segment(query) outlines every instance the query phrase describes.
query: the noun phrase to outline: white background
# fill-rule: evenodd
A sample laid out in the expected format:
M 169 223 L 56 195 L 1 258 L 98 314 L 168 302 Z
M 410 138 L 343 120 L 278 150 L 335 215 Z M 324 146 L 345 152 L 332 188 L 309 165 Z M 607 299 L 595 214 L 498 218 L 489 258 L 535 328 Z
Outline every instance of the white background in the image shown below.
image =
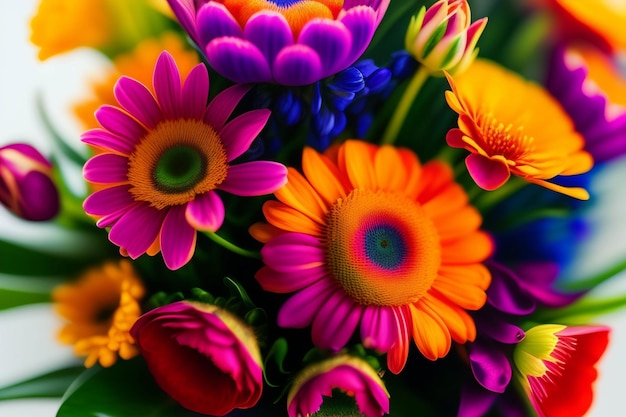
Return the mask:
M 18 1 L 0 0 L 0 113 L 0 145 L 17 141 L 24 141 L 37 145 L 45 155 L 51 147 L 35 112 L 35 92 L 42 92 L 47 108 L 56 124 L 66 136 L 78 139 L 79 127 L 69 116 L 68 104 L 84 94 L 86 81 L 107 64 L 102 58 L 90 51 L 82 51 L 53 58 L 43 63 L 36 60 L 36 51 L 28 42 L 28 23 L 35 10 L 36 0 L 22 0 Z M 37 305 L 0 313 L 0 386 L 24 378 L 71 363 L 74 359 L 69 348 L 58 346 L 53 337 L 60 323 L 48 305 Z M 600 366 L 600 378 L 596 386 L 596 402 L 588 415 L 594 417 L 623 417 L 624 387 L 626 376 L 626 315 L 626 311 L 603 318 L 603 323 L 614 326 L 611 345 Z M 617 212 L 596 214 L 600 218 L 612 217 L 619 225 L 611 224 L 606 228 L 604 238 L 590 243 L 589 251 L 595 259 L 580 259 L 580 271 L 592 261 L 602 262 L 607 257 L 624 256 L 625 227 L 623 217 L 626 200 L 622 181 L 626 176 L 626 163 L 617 169 L 605 179 L 607 184 L 621 185 L 621 195 L 611 197 L 622 203 Z M 59 400 L 27 400 L 0 402 L 0 417 L 53 417 Z M 0 208 L 0 237 L 18 234 L 22 238 L 45 246 L 58 237 L 43 233 L 41 225 L 34 228 L 29 224 L 20 222 Z M 599 289 L 604 293 L 626 292 L 626 275 L 610 287 Z M 1 283 L 14 282 L 7 277 L 0 276 Z

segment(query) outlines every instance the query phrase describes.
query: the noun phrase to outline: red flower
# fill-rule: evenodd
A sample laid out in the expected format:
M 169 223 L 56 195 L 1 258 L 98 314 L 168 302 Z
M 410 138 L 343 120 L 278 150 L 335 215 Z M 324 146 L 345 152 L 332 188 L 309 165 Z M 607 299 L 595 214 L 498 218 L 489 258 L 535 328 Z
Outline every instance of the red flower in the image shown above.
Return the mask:
M 260 352 L 252 330 L 232 314 L 216 306 L 186 301 L 181 301 L 154 309 L 140 317 L 131 330 L 151 373 L 161 388 L 184 407 L 195 412 L 217 416 L 222 416 L 237 408 L 249 408 L 255 405 L 261 396 L 263 382 Z

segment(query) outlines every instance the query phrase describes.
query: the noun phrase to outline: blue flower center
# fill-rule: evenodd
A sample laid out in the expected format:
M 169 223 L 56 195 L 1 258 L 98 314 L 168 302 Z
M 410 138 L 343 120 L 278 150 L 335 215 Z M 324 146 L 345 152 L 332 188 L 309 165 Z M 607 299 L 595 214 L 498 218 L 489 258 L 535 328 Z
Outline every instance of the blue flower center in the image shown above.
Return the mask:
M 393 270 L 400 266 L 406 258 L 407 254 L 407 248 L 400 232 L 389 225 L 379 225 L 373 227 L 365 232 L 365 252 L 368 259 L 375 264 L 387 270 Z
M 267 0 L 270 2 L 280 7 L 283 7 L 288 8 L 295 4 L 299 3 L 304 0 Z

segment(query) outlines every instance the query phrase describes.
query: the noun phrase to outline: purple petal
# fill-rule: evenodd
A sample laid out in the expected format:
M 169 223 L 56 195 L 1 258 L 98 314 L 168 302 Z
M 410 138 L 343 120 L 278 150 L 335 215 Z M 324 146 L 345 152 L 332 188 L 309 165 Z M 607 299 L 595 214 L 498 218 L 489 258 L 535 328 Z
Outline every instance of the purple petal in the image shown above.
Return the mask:
M 238 83 L 255 83 L 268 82 L 272 81 L 272 77 L 269 64 L 262 53 L 255 45 L 250 42 L 239 38 L 229 37 L 227 38 L 220 38 L 212 40 L 206 47 L 206 52 L 207 58 L 210 64 L 218 73 L 231 80 Z
M 339 22 L 323 19 L 312 21 L 305 25 L 298 39 L 298 43 L 308 46 L 315 50 L 320 59 L 322 70 L 324 74 L 333 74 L 346 68 L 349 64 L 346 64 L 346 58 L 350 50 L 352 40 L 352 36 L 346 27 Z
M 273 63 L 273 75 L 277 83 L 289 86 L 299 86 L 313 83 L 321 79 L 325 74 L 320 58 L 317 52 L 307 45 L 296 44 L 283 48 L 280 52 Z
M 280 50 L 285 47 L 294 43 L 294 39 L 292 31 L 284 16 L 280 13 L 268 11 L 264 11 L 254 15 L 248 20 L 244 29 L 244 35 L 245 39 L 255 44 L 265 57 L 268 62 L 273 62 Z
M 244 96 L 250 89 L 252 85 L 237 84 L 222 91 L 213 98 L 207 107 L 206 112 L 204 117 L 204 121 L 213 127 L 216 131 L 220 131 L 223 127 L 235 108 Z
M 522 278 L 519 282 L 521 287 L 531 295 L 536 300 L 543 305 L 551 307 L 563 307 L 572 303 L 582 296 L 585 292 L 565 293 L 554 288 L 555 283 L 560 271 L 558 264 L 551 262 L 526 262 L 515 267 L 517 274 Z
M 196 230 L 187 222 L 185 213 L 186 205 L 179 205 L 170 209 L 164 219 L 161 234 L 161 250 L 164 261 L 167 267 L 171 270 L 176 270 L 188 263 L 194 253 L 196 242 Z
M 344 347 L 352 336 L 360 320 L 362 312 L 362 307 L 355 302 L 341 290 L 336 290 L 320 308 L 313 321 L 312 328 L 312 340 L 315 345 L 322 348 L 337 351 Z
M 27 220 L 34 221 L 46 221 L 55 217 L 60 210 L 59 195 L 56 186 L 49 176 L 39 171 L 30 171 L 18 182 L 20 206 L 21 211 L 20 216 Z
M 535 310 L 535 302 L 519 285 L 520 278 L 508 268 L 494 262 L 490 262 L 488 266 L 492 274 L 492 281 L 490 286 L 486 291 L 488 298 L 488 303 L 500 311 L 510 314 L 521 315 L 529 314 Z
M 479 187 L 489 191 L 497 189 L 506 183 L 510 176 L 509 168 L 503 161 L 490 159 L 478 154 L 471 153 L 465 160 L 466 165 L 469 173 Z
M 136 144 L 140 139 L 146 135 L 147 131 L 135 120 L 122 110 L 116 107 L 108 105 L 103 105 L 96 111 L 95 116 L 102 127 L 116 135 L 124 137 L 129 142 Z
M 359 6 L 349 10 L 340 20 L 346 27 L 352 36 L 352 41 L 349 53 L 346 56 L 342 65 L 342 69 L 354 63 L 363 53 L 370 43 L 376 28 L 378 18 L 376 12 L 369 7 L 363 6 Z
M 95 192 L 86 198 L 83 204 L 83 208 L 87 214 L 98 216 L 106 216 L 110 214 L 122 211 L 126 211 L 130 207 L 136 204 L 129 191 L 130 187 L 129 185 L 124 185 L 104 189 Z
M 47 167 L 52 167 L 52 165 L 36 148 L 29 144 L 23 143 L 12 143 L 7 145 L 0 147 L 0 151 L 5 150 L 11 149 L 38 163 L 43 165 Z M 0 152 L 1 157 L 2 152 Z
M 235 165 L 229 167 L 227 178 L 219 185 L 219 189 L 240 196 L 256 196 L 270 194 L 286 184 L 287 180 L 287 169 L 282 164 L 268 161 L 254 161 Z
M 97 147 L 106 151 L 112 151 L 121 153 L 127 155 L 131 154 L 134 150 L 136 142 L 135 139 L 131 140 L 126 137 L 117 135 L 102 129 L 93 129 L 86 132 L 81 135 L 81 141 L 90 145 Z
M 117 100 L 122 107 L 146 127 L 152 129 L 160 122 L 162 117 L 159 106 L 149 89 L 139 82 L 126 76 L 122 76 L 115 85 L 114 89 L 114 93 Z
M 112 183 L 124 183 L 128 181 L 127 175 L 128 171 L 128 159 L 127 157 L 114 154 L 105 153 L 103 154 L 99 154 L 93 157 L 86 162 L 83 169 L 83 174 L 85 179 L 90 182 L 103 184 Z
M 480 329 L 479 333 L 483 336 L 490 338 L 498 342 L 506 344 L 514 344 L 519 342 L 524 338 L 525 334 L 523 330 L 517 326 L 508 322 L 502 318 L 502 315 L 495 311 L 491 307 L 487 306 L 482 310 L 480 311 L 476 319 Z
M 278 314 L 277 321 L 279 326 L 289 328 L 304 328 L 310 325 L 322 305 L 324 305 L 332 293 L 339 290 L 336 284 L 330 279 L 323 279 L 295 294 L 284 303 Z
M 182 90 L 180 73 L 172 56 L 165 50 L 158 58 L 154 72 L 153 83 L 154 89 L 159 105 L 162 110 L 165 117 L 170 119 L 174 119 L 181 116 L 182 98 Z
M 395 317 L 391 308 L 375 306 L 369 306 L 364 309 L 363 316 L 361 322 L 361 338 L 365 347 L 374 349 L 380 352 L 387 352 L 396 340 L 396 335 L 394 332 L 397 326 Z
M 467 383 L 462 387 L 459 409 L 456 417 L 484 417 L 493 405 L 499 394 L 485 389 L 474 383 Z
M 199 38 L 197 34 L 196 19 L 196 0 L 167 0 L 178 21 L 183 28 L 198 45 L 199 43 Z
M 124 214 L 112 227 L 109 234 L 109 238 L 111 242 L 125 249 L 131 258 L 135 259 L 144 254 L 149 247 L 154 243 L 160 232 L 167 210 L 158 210 L 146 204 L 141 204 L 134 207 Z
M 261 131 L 265 125 L 271 113 L 268 109 L 259 109 L 246 112 L 238 116 L 226 124 L 218 133 L 227 153 L 227 161 L 230 162 L 248 150 L 251 144 Z
M 512 369 L 506 354 L 495 345 L 487 342 L 473 343 L 468 345 L 468 349 L 471 369 L 477 381 L 485 388 L 491 391 L 500 393 L 504 392 L 510 382 L 512 374 Z
M 243 34 L 239 24 L 224 5 L 217 2 L 208 2 L 200 8 L 197 14 L 197 28 L 200 45 L 204 47 L 209 44 L 212 40 L 224 37 L 228 37 L 243 38 Z
M 192 69 L 185 81 L 182 92 L 182 106 L 181 111 L 182 117 L 197 120 L 202 120 L 207 106 L 209 91 L 209 78 L 207 69 L 203 64 L 199 64 Z
M 196 196 L 196 198 L 188 203 L 185 215 L 188 223 L 197 230 L 205 230 L 215 232 L 220 228 L 224 220 L 225 212 L 223 202 L 214 190 L 209 192 Z

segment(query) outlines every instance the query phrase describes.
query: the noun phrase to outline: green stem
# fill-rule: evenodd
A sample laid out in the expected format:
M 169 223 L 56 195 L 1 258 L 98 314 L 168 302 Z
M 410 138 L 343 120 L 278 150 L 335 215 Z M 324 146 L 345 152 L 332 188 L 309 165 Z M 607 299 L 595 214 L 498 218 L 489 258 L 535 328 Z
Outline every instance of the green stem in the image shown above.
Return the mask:
M 213 232 L 207 231 L 203 233 L 213 241 L 226 249 L 236 254 L 246 257 L 256 259 L 260 259 L 260 252 L 245 249 L 238 246 L 229 241 Z
M 424 83 L 428 78 L 430 74 L 426 67 L 422 66 L 415 73 L 407 86 L 405 91 L 398 104 L 390 122 L 385 132 L 381 144 L 393 144 L 397 138 L 397 136 L 416 97 Z

